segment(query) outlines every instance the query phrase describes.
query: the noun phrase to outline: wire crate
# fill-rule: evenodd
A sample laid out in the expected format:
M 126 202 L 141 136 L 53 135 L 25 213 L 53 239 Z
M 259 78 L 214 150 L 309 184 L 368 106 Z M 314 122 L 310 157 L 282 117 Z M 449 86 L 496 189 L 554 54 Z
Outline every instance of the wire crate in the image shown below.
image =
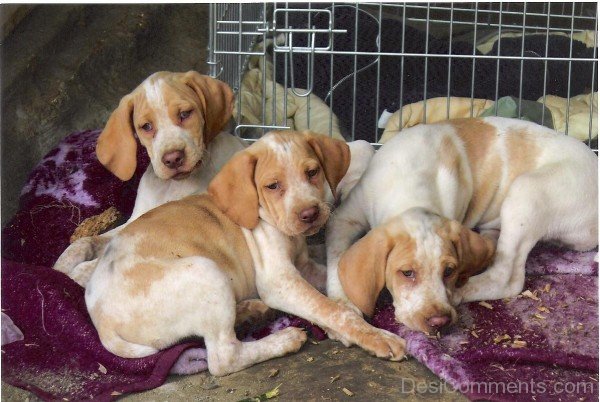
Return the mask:
M 384 143 L 388 132 L 424 122 L 433 122 L 456 117 L 499 115 L 533 120 L 580 139 L 597 151 L 597 3 L 498 3 L 276 3 L 210 4 L 209 73 L 229 83 L 236 93 L 236 134 L 251 140 L 274 128 L 308 129 L 349 140 L 364 139 L 374 144 Z

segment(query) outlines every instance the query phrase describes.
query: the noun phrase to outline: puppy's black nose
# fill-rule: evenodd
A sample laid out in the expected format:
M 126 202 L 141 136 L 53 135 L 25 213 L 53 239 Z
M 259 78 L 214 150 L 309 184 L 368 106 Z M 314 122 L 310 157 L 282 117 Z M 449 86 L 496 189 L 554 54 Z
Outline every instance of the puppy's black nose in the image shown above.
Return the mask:
M 164 165 L 171 169 L 176 169 L 182 166 L 184 162 L 185 156 L 183 150 L 176 150 L 165 153 L 162 157 L 162 161 Z
M 319 208 L 315 206 L 309 208 L 307 208 L 303 210 L 298 214 L 299 218 L 302 222 L 308 223 L 312 223 L 318 219 L 319 215 Z
M 433 316 L 428 318 L 427 320 L 427 324 L 431 327 L 435 329 L 439 329 L 449 324 L 451 320 L 450 316 L 446 315 L 441 315 L 443 316 Z

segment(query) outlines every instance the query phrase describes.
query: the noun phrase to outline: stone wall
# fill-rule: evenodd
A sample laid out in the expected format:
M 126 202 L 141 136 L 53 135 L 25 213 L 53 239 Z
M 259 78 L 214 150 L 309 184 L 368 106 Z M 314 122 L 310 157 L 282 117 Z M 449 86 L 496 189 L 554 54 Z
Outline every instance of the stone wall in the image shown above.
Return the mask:
M 3 29 L 6 34 L 2 48 L 1 61 L 1 95 L 2 99 L 1 130 L 2 226 L 6 224 L 17 209 L 19 193 L 30 171 L 48 151 L 70 132 L 101 127 L 122 96 L 129 92 L 151 73 L 162 70 L 185 71 L 192 69 L 205 72 L 208 29 L 208 4 L 186 5 L 135 5 L 39 5 L 20 11 L 5 5 L 1 6 Z

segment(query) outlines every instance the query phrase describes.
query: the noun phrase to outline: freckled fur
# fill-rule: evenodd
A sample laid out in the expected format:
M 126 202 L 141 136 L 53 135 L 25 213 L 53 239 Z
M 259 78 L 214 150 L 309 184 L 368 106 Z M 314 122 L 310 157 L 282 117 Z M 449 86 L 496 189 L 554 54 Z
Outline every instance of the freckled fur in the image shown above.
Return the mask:
M 127 223 L 99 236 L 80 239 L 68 247 L 55 263 L 54 268 L 68 275 L 78 283 L 85 287 L 96 265 L 96 260 L 103 252 L 105 246 L 124 226 L 158 205 L 206 190 L 210 181 L 233 154 L 245 147 L 244 143 L 230 134 L 220 131 L 231 116 L 233 93 L 226 84 L 192 71 L 187 73 L 158 72 L 150 76 L 131 93 L 125 96 L 111 116 L 98 140 L 97 153 L 99 160 L 116 175 L 123 180 L 128 180 L 135 170 L 137 146 L 134 137 L 135 132 L 148 153 L 151 163 L 141 178 L 132 214 Z M 190 172 L 185 178 L 172 178 L 176 172 L 165 167 L 161 159 L 166 152 L 178 149 L 184 150 L 186 161 L 180 170 Z M 177 114 L 182 110 L 193 110 L 191 118 L 182 125 Z M 139 127 L 149 121 L 155 128 L 154 138 L 143 132 Z M 204 100 L 205 92 L 211 95 L 210 108 Z
M 249 311 L 239 303 L 259 297 L 268 307 L 301 316 L 324 327 L 346 344 L 358 344 L 377 356 L 394 360 L 403 359 L 405 343 L 398 337 L 369 325 L 351 310 L 321 294 L 300 275 L 303 268 L 312 279 L 325 269 L 309 260 L 303 232 L 319 229 L 330 213 L 324 202 L 324 174 L 309 181 L 305 171 L 310 162 L 328 170 L 328 177 L 343 177 L 350 157 L 342 158 L 326 150 L 350 151 L 340 142 L 329 144 L 330 139 L 307 133 L 273 133 L 237 154 L 209 184 L 209 194 L 195 195 L 159 206 L 143 215 L 123 229 L 111 242 L 113 251 L 110 256 L 101 257 L 90 281 L 90 291 L 86 293 L 86 304 L 104 346 L 111 352 L 123 357 L 133 358 L 147 356 L 192 335 L 204 337 L 208 354 L 208 368 L 213 375 L 223 375 L 242 369 L 258 362 L 298 350 L 307 337 L 301 329 L 289 328 L 257 341 L 244 343 L 236 339 L 234 329 L 237 311 L 247 315 Z M 299 218 L 297 212 L 315 202 L 323 206 L 321 221 L 311 225 L 291 223 Z M 259 210 L 261 219 L 250 229 L 236 223 L 236 207 L 239 203 L 250 210 Z M 263 181 L 274 176 L 287 186 L 284 195 L 266 194 Z M 320 143 L 322 157 L 317 157 L 312 149 L 315 141 Z M 247 304 L 251 314 L 265 310 L 253 303 Z M 273 149 L 268 146 L 269 140 L 286 145 Z M 303 187 L 303 194 L 296 193 L 296 187 Z M 233 183 L 246 191 L 235 191 Z M 285 231 L 290 229 L 300 231 L 290 234 Z M 328 182 L 333 189 L 339 184 Z M 286 204 L 285 197 L 293 198 Z M 254 197 L 252 191 L 262 195 Z
M 356 306 L 368 315 L 371 301 L 367 302 L 359 296 L 378 294 L 379 282 L 374 292 L 365 270 L 389 270 L 405 263 L 406 257 L 393 254 L 394 247 L 407 247 L 406 236 L 416 244 L 409 253 L 417 277 L 409 288 L 401 276 L 388 273 L 385 281 L 393 296 L 397 320 L 413 328 L 429 332 L 427 317 L 445 315 L 455 318 L 454 306 L 461 302 L 511 297 L 522 291 L 525 277 L 525 262 L 530 249 L 540 240 L 558 241 L 579 250 L 590 250 L 598 245 L 598 163 L 596 155 L 581 142 L 533 123 L 512 119 L 489 117 L 473 119 L 461 119 L 435 124 L 417 126 L 402 131 L 380 148 L 359 182 L 328 224 L 327 232 L 328 276 L 327 292 L 330 297 Z M 381 243 L 391 248 L 386 264 L 365 264 L 363 260 L 354 260 L 346 255 L 373 255 L 380 252 L 366 238 L 385 232 L 391 241 Z M 443 279 L 444 267 L 451 262 L 457 266 L 451 277 Z M 357 235 L 370 230 L 367 235 L 353 245 Z M 475 233 L 471 228 L 479 228 L 480 234 Z M 404 233 L 398 238 L 392 233 Z
M 155 259 L 160 260 L 178 259 L 196 256 L 203 256 L 215 262 L 226 274 L 230 279 L 237 302 L 256 294 L 251 257 L 249 253 L 240 227 L 236 225 L 219 210 L 208 195 L 197 195 L 168 203 L 169 208 L 157 208 L 149 212 L 127 226 L 121 233 L 124 237 L 130 236 L 135 246 L 135 253 L 151 261 Z M 150 269 L 147 275 L 143 271 L 139 279 L 133 282 L 134 287 L 141 286 L 145 289 L 157 276 L 159 280 L 162 276 L 154 275 Z M 196 236 L 191 235 L 198 230 L 200 224 L 202 229 Z M 151 232 L 147 232 L 146 227 L 153 227 Z M 128 271 L 139 271 L 135 267 Z M 156 264 L 148 263 L 153 268 Z M 169 269 L 167 264 L 163 269 Z

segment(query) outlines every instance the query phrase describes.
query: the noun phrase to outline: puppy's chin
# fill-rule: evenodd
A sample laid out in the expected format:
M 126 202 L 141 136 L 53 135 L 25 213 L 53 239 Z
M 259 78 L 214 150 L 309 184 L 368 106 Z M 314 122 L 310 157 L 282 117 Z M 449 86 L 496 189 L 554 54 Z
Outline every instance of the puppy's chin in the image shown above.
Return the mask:
M 324 225 L 316 225 L 318 226 L 313 226 L 301 233 L 300 234 L 304 236 L 310 236 L 315 234 L 319 232 L 323 226 Z
M 171 177 L 172 179 L 177 181 L 186 179 L 191 175 L 191 171 L 187 172 L 178 172 L 176 173 Z
M 305 224 L 301 225 L 294 225 L 294 227 L 287 227 L 285 228 L 279 227 L 279 230 L 287 236 L 293 237 L 298 236 L 310 236 L 317 233 L 321 229 L 323 225 L 315 224 L 310 225 Z
M 325 225 L 328 219 L 329 215 L 328 213 L 321 212 L 322 215 L 314 222 L 309 224 L 305 223 L 297 223 L 295 228 L 290 232 L 294 232 L 287 235 L 298 236 L 310 236 L 315 234 L 319 232 Z
M 175 180 L 177 181 L 186 179 L 196 170 L 202 165 L 203 161 L 204 160 L 200 159 L 190 167 L 190 164 L 186 164 L 176 170 L 164 169 L 157 171 L 157 169 L 154 169 L 157 176 L 164 180 Z

